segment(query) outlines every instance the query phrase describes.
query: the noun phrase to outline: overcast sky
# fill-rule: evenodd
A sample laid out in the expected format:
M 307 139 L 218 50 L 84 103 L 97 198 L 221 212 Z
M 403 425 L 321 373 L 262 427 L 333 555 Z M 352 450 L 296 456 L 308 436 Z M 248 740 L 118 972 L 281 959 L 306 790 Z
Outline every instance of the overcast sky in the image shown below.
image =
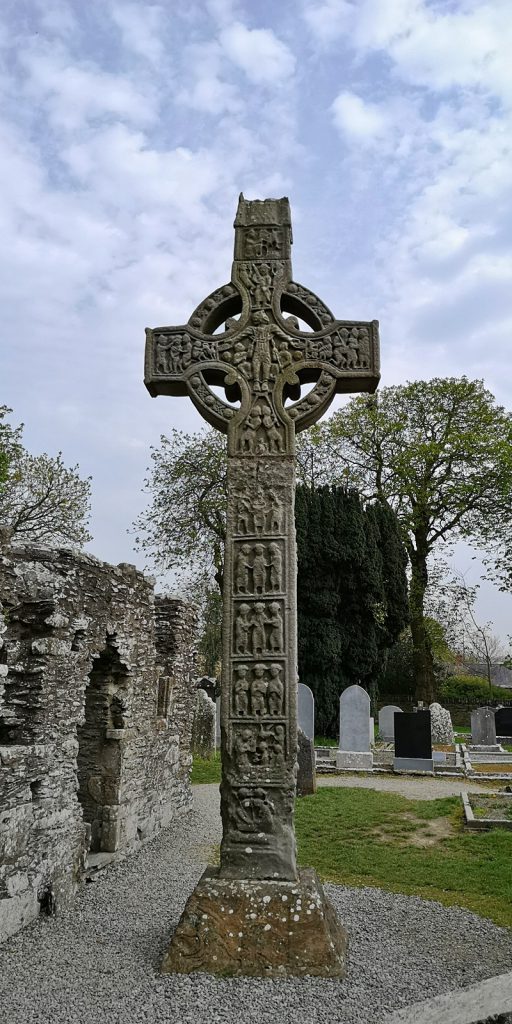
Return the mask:
M 144 503 L 141 487 L 151 448 L 172 425 L 195 431 L 201 422 L 188 399 L 150 398 L 143 385 L 144 327 L 185 322 L 198 302 L 230 277 L 234 215 L 240 190 L 249 198 L 288 195 L 292 204 L 294 278 L 318 293 L 340 318 L 380 319 L 384 385 L 445 374 L 483 378 L 500 402 L 510 408 L 512 101 L 512 2 L 508 0 L 172 0 L 158 4 L 105 0 L 3 0 L 0 38 L 3 54 L 1 121 L 1 299 L 3 334 L 0 402 L 14 407 L 13 422 L 25 421 L 25 443 L 33 452 L 62 450 L 67 461 L 93 477 L 93 552 L 105 560 L 141 562 L 126 531 Z M 487 587 L 481 613 L 494 618 L 501 634 L 510 633 L 510 598 L 496 599 Z

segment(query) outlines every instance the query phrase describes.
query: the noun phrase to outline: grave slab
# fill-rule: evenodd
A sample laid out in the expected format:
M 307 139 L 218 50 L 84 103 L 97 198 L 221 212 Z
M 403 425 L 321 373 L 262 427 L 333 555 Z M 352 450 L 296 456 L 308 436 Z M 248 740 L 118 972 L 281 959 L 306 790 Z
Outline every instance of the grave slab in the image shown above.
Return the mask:
M 495 746 L 497 741 L 496 736 L 495 711 L 489 707 L 482 707 L 471 712 L 471 744 L 477 746 Z

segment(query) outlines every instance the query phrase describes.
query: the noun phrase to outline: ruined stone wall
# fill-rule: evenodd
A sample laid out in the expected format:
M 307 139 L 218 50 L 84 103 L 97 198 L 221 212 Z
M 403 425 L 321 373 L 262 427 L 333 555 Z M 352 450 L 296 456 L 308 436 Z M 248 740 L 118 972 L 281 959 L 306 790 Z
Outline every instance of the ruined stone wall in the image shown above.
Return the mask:
M 192 680 L 194 672 L 195 611 L 182 601 L 154 597 L 152 582 L 129 565 L 110 566 L 86 555 L 27 546 L 4 551 L 0 559 L 0 941 L 43 911 L 51 912 L 70 900 L 83 871 L 88 850 L 99 856 L 130 849 L 191 806 L 189 778 L 191 726 L 196 697 Z

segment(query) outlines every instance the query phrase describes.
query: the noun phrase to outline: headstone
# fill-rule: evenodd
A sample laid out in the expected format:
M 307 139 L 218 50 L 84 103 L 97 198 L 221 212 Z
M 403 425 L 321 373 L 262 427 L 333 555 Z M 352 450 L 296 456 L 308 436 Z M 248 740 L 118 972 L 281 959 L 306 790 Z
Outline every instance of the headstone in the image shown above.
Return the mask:
M 248 202 L 241 195 L 235 222 L 235 248 L 231 282 L 217 289 L 196 308 L 186 325 L 147 330 L 145 383 L 151 394 L 188 395 L 209 424 L 227 434 L 227 504 L 223 602 L 224 608 L 221 701 L 222 784 L 221 789 L 222 838 L 219 869 L 205 873 L 187 904 L 162 967 L 163 971 L 207 971 L 226 974 L 318 974 L 337 977 L 344 973 L 345 932 L 340 928 L 314 873 L 297 871 L 293 819 L 297 742 L 296 554 L 294 517 L 295 433 L 317 422 L 337 393 L 375 390 L 378 382 L 378 322 L 336 321 L 322 301 L 292 280 L 290 207 L 287 198 Z M 274 914 L 275 907 L 293 896 L 315 909 L 308 917 Z M 301 398 L 301 381 L 317 383 Z M 310 331 L 301 331 L 298 318 L 308 324 Z
M 433 772 L 433 764 L 431 730 L 431 715 L 429 710 L 419 710 L 415 712 L 403 712 L 395 716 L 395 755 L 393 763 L 394 769 L 400 771 L 420 771 Z
M 314 740 L 314 697 L 310 688 L 306 684 L 298 683 L 298 728 L 304 733 L 306 737 L 312 741 Z
M 397 706 L 391 705 L 385 705 L 379 712 L 378 723 L 379 721 L 379 732 L 381 739 L 387 742 L 393 742 L 395 733 L 395 725 L 394 727 L 395 714 L 402 713 L 402 709 Z
M 198 688 L 192 728 L 191 747 L 192 753 L 204 758 L 211 757 L 215 749 L 216 713 L 216 705 L 202 688 Z
M 370 696 L 361 686 L 354 684 L 343 691 L 340 697 L 340 729 L 339 748 L 336 754 L 336 764 L 337 768 L 363 769 L 368 770 L 373 768 L 373 758 L 370 745 Z
M 298 734 L 298 764 L 296 788 L 297 796 L 301 797 L 311 795 L 316 792 L 315 753 L 313 740 L 307 737 L 299 725 Z
M 505 737 L 512 737 L 512 706 L 499 708 L 495 711 L 495 726 L 497 735 Z
M 471 745 L 478 746 L 493 746 L 497 745 L 496 734 L 495 711 L 489 707 L 482 707 L 471 712 Z
M 454 732 L 450 712 L 444 708 L 437 701 L 430 704 L 432 739 L 433 744 L 454 744 Z
M 375 743 L 375 719 L 372 715 L 369 720 L 369 727 L 370 747 L 373 747 Z

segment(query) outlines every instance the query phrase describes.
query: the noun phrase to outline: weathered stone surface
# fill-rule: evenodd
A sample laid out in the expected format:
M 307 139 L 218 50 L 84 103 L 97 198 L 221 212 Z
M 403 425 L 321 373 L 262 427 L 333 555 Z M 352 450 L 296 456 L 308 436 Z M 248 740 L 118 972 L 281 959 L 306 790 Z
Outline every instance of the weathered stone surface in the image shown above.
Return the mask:
M 395 714 L 402 713 L 402 709 L 397 706 L 391 705 L 387 705 L 380 709 L 378 718 L 379 724 L 379 733 L 382 740 L 390 742 L 393 742 L 395 733 L 394 718 Z
M 68 903 L 83 872 L 87 851 L 124 852 L 191 807 L 190 770 L 190 738 L 195 692 L 192 681 L 195 634 L 195 611 L 191 606 L 172 599 L 154 599 L 153 583 L 129 565 L 113 567 L 87 555 L 30 546 L 5 549 L 0 562 L 0 800 L 2 827 L 0 862 L 0 941 L 42 912 L 51 913 Z
M 386 1017 L 383 1024 L 432 1024 L 436 1022 L 443 1024 L 512 1024 L 512 972 L 490 978 L 464 989 L 452 991 L 428 1000 L 408 1006 Z
M 241 195 L 235 222 L 235 245 L 231 284 L 218 289 L 197 308 L 186 325 L 147 330 L 145 382 L 151 394 L 189 395 L 207 422 L 228 435 L 227 504 L 224 576 L 223 671 L 221 694 L 221 740 L 222 760 L 221 809 L 223 828 L 219 874 L 221 878 L 297 880 L 293 815 L 297 746 L 296 552 L 294 518 L 295 464 L 295 434 L 318 420 L 337 392 L 374 391 L 378 382 L 378 323 L 337 321 L 319 299 L 292 280 L 290 207 L 287 198 L 248 202 Z M 314 388 L 301 399 L 301 382 L 315 382 Z M 226 403 L 210 385 L 225 388 Z M 298 318 L 305 320 L 311 331 L 300 331 Z M 368 720 L 364 749 L 369 749 Z
M 496 746 L 496 734 L 495 713 L 493 709 L 488 707 L 482 707 L 471 712 L 471 739 L 472 745 L 485 746 Z
M 368 771 L 373 769 L 373 752 L 342 751 L 338 749 L 336 752 L 336 768 L 347 770 L 361 770 Z
M 432 743 L 443 744 L 452 744 L 454 741 L 454 732 L 450 712 L 444 708 L 437 702 L 430 703 L 431 723 L 431 731 Z
M 211 757 L 215 749 L 216 715 L 216 702 L 209 698 L 202 688 L 198 688 L 194 713 L 191 744 L 192 753 L 205 758 Z
M 316 790 L 315 752 L 313 740 L 308 738 L 304 733 L 300 727 L 298 730 L 298 758 L 296 788 L 297 796 L 301 796 L 312 795 Z
M 310 869 L 302 870 L 295 881 L 231 880 L 220 878 L 215 869 L 208 868 L 188 901 L 162 965 L 163 973 L 188 973 L 200 971 L 227 976 L 259 976 L 276 977 L 313 975 L 325 977 L 342 977 L 345 972 L 347 937 L 325 895 L 315 872 Z

